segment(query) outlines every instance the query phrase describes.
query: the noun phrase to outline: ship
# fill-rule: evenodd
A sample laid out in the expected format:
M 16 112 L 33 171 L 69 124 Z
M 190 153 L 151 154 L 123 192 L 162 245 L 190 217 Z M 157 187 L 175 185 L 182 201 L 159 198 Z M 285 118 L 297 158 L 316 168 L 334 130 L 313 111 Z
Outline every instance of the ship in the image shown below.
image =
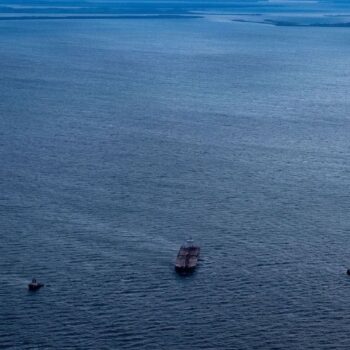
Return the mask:
M 45 285 L 42 283 L 37 282 L 35 278 L 33 278 L 31 282 L 31 283 L 28 284 L 28 289 L 31 291 L 35 291 L 39 289 Z
M 200 247 L 194 243 L 193 239 L 188 239 L 180 248 L 176 259 L 175 266 L 175 270 L 180 273 L 186 273 L 193 272 L 197 265 L 199 257 L 200 251 Z

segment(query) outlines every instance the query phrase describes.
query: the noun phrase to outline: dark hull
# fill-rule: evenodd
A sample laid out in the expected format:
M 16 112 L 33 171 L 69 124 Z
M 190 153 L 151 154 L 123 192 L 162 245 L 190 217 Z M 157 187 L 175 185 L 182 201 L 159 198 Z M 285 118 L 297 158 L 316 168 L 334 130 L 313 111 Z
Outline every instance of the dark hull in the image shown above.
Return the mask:
M 31 291 L 35 291 L 43 287 L 45 285 L 41 283 L 31 283 L 29 284 L 28 285 L 28 289 Z
M 180 274 L 189 274 L 195 271 L 196 267 L 197 266 L 191 267 L 183 267 L 175 266 L 175 271 Z

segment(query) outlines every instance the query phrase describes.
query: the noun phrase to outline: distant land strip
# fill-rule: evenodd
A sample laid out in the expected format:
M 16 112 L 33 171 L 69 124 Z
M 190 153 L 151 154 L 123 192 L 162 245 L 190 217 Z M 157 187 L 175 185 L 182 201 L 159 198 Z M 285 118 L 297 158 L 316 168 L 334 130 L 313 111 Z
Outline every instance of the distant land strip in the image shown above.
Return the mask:
M 186 19 L 203 18 L 203 16 L 197 15 L 184 15 L 166 14 L 164 15 L 161 14 L 157 15 L 107 15 L 109 16 L 103 15 L 100 16 L 96 15 L 85 15 L 87 16 L 82 15 L 62 16 L 0 16 L 0 21 L 17 20 L 63 20 L 98 19 Z
M 350 27 L 350 22 L 336 23 L 302 23 L 285 21 L 269 20 L 259 21 L 255 21 L 240 19 L 234 19 L 233 22 L 249 23 L 260 24 L 277 26 L 294 27 L 318 27 L 339 28 L 345 28 Z
M 338 23 L 302 23 L 290 22 L 278 21 L 270 20 L 266 20 L 262 23 L 269 24 L 271 24 L 276 26 L 305 27 L 350 27 L 350 22 Z

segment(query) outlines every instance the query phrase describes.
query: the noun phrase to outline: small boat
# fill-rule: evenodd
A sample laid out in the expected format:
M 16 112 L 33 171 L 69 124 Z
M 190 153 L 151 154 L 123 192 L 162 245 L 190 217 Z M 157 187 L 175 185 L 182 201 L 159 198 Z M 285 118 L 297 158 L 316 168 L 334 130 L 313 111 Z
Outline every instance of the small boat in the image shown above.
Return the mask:
M 175 266 L 175 270 L 180 273 L 188 273 L 194 271 L 197 265 L 200 252 L 200 247 L 194 243 L 193 239 L 189 239 L 181 246 L 176 259 Z
M 31 283 L 28 284 L 28 289 L 31 291 L 35 291 L 39 289 L 44 286 L 44 284 L 37 282 L 35 278 L 33 278 L 31 282 Z

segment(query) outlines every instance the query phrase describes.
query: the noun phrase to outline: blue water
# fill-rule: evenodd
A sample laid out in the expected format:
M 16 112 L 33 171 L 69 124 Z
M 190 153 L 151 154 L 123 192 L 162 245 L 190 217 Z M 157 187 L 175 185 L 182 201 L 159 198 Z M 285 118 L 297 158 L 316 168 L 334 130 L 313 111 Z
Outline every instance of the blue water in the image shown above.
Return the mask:
M 1 21 L 0 27 L 0 348 L 16 349 L 348 349 L 350 345 L 350 280 L 344 273 L 350 265 L 349 227 L 350 149 L 350 64 L 350 31 L 345 28 L 307 28 L 279 27 L 198 19 L 131 20 Z M 180 243 L 190 235 L 202 246 L 202 257 L 196 274 L 184 278 L 175 274 L 173 265 Z M 29 293 L 25 286 L 33 276 L 47 285 L 37 293 Z

